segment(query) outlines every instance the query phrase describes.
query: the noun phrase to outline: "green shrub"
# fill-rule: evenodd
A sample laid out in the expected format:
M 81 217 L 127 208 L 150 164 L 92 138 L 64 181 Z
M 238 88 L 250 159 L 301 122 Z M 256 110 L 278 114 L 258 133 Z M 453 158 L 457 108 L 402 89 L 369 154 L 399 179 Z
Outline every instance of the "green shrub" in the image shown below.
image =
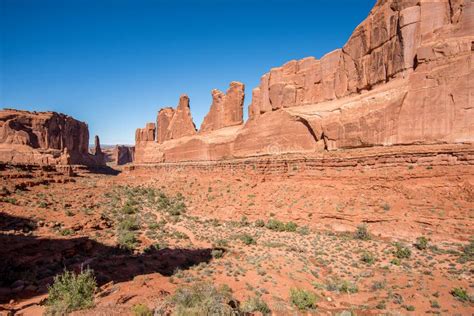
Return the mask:
M 118 243 L 121 248 L 129 250 L 134 250 L 136 247 L 138 243 L 135 232 L 123 230 L 119 230 L 118 237 Z
M 430 300 L 431 307 L 434 308 L 439 309 L 441 307 L 438 301 L 436 300 L 432 300 L 431 302 Z
M 369 231 L 368 233 L 368 228 L 366 224 L 362 224 L 358 226 L 354 236 L 355 239 L 364 240 L 370 240 L 371 238 Z
M 358 289 L 357 285 L 349 281 L 345 280 L 340 280 L 336 278 L 337 279 L 333 279 L 328 282 L 326 287 L 328 291 L 338 291 L 344 293 L 357 293 Z
M 242 311 L 245 313 L 252 313 L 259 312 L 263 315 L 268 315 L 272 312 L 264 300 L 262 300 L 261 296 L 257 296 L 250 298 L 242 304 Z
M 44 201 L 41 201 L 38 206 L 41 208 L 47 208 L 48 207 L 48 203 Z
M 274 231 L 281 232 L 287 231 L 288 232 L 296 232 L 296 231 L 298 227 L 295 223 L 290 221 L 290 222 L 285 223 L 275 219 L 269 219 L 266 225 L 266 229 L 267 228 Z
M 401 259 L 406 259 L 410 258 L 411 254 L 411 250 L 402 244 L 400 243 L 395 243 L 395 247 L 394 254 L 396 258 Z
M 362 252 L 361 261 L 370 265 L 372 265 L 375 261 L 376 260 L 374 254 L 370 252 L 366 251 Z
M 310 230 L 308 226 L 302 226 L 304 227 L 300 227 L 298 230 L 298 233 L 301 235 L 308 235 L 310 234 Z
M 463 263 L 470 261 L 474 261 L 474 237 L 471 237 L 469 244 L 465 245 L 462 249 L 462 253 L 459 259 L 460 262 Z
M 465 289 L 460 287 L 461 288 L 456 288 L 452 289 L 450 293 L 457 299 L 463 302 L 467 302 L 470 301 L 470 298 L 466 290 Z
M 290 290 L 290 302 L 299 309 L 302 310 L 312 309 L 316 308 L 317 295 L 312 292 L 304 289 L 293 288 L 291 289 Z
M 407 311 L 415 311 L 415 307 L 412 305 L 406 305 L 404 306 Z
M 173 216 L 178 216 L 184 214 L 186 211 L 186 206 L 184 202 L 184 197 L 179 193 L 174 197 L 170 198 L 163 193 L 160 193 L 158 197 L 158 209 L 164 211 Z
M 10 197 L 2 197 L 1 199 L 0 197 L 0 202 L 11 203 L 9 204 L 17 205 L 18 201 L 14 198 Z
M 401 265 L 401 260 L 398 258 L 394 258 L 389 262 L 394 265 L 399 266 Z
M 218 288 L 209 283 L 197 283 L 187 287 L 178 288 L 174 295 L 169 299 L 175 308 L 174 311 L 174 315 L 183 316 L 216 315 L 228 316 L 236 314 L 236 308 L 231 306 L 230 304 L 235 301 L 232 296 L 230 288 L 226 286 L 222 286 Z
M 285 231 L 285 224 L 282 222 L 278 220 L 274 219 L 269 219 L 266 225 L 266 229 L 267 228 L 274 231 L 278 231 L 280 232 Z
M 247 226 L 249 225 L 248 218 L 244 215 L 243 215 L 240 220 L 240 225 L 243 226 Z
M 64 273 L 55 277 L 53 285 L 48 288 L 48 297 L 46 302 L 47 308 L 47 314 L 52 315 L 63 315 L 76 310 L 86 309 L 94 306 L 94 296 L 97 286 L 92 270 L 86 269 L 79 274 L 69 271 L 64 271 Z
M 153 316 L 153 312 L 149 307 L 144 304 L 137 304 L 132 307 L 132 313 L 136 316 Z
M 240 237 L 240 239 L 244 244 L 249 245 L 256 244 L 256 241 L 251 235 L 247 234 L 242 234 Z
M 224 253 L 225 252 L 221 249 L 213 249 L 211 252 L 212 257 L 215 259 L 222 258 Z
M 138 219 L 136 216 L 126 216 L 124 217 L 123 217 L 119 224 L 119 230 L 134 231 L 139 229 L 140 227 Z
M 259 219 L 257 220 L 256 220 L 254 225 L 256 226 L 254 227 L 263 227 L 265 226 L 265 222 L 263 220 Z
M 285 231 L 291 232 L 295 232 L 296 231 L 298 226 L 293 222 L 290 221 L 285 224 Z
M 122 213 L 125 214 L 129 215 L 137 213 L 138 210 L 136 206 L 135 207 L 135 203 L 130 200 L 127 200 L 127 201 L 122 208 Z
M 417 249 L 421 250 L 425 250 L 428 246 L 428 239 L 426 237 L 422 236 L 417 238 L 415 244 L 414 244 Z
M 340 284 L 339 289 L 339 291 L 343 293 L 356 293 L 358 292 L 358 288 L 357 285 L 349 281 L 345 280 Z

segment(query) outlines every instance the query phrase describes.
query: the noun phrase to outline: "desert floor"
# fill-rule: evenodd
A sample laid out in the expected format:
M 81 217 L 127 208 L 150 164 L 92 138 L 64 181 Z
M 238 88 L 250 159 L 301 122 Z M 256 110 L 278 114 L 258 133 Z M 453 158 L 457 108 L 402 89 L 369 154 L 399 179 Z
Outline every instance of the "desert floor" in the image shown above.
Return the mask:
M 330 168 L 308 174 L 295 169 L 283 174 L 271 174 L 177 170 L 168 172 L 124 171 L 117 176 L 86 173 L 72 179 L 46 170 L 24 170 L 9 167 L 1 172 L 4 193 L 0 205 L 0 254 L 4 278 L 0 293 L 0 314 L 14 311 L 24 315 L 37 315 L 43 313 L 47 289 L 54 275 L 68 269 L 93 268 L 99 287 L 94 308 L 77 314 L 112 315 L 132 314 L 135 304 L 145 304 L 151 309 L 167 309 L 169 298 L 177 289 L 205 281 L 230 287 L 234 298 L 243 304 L 258 296 L 278 315 L 303 314 L 414 315 L 430 313 L 448 315 L 473 315 L 473 274 L 474 198 L 474 166 L 423 166 L 411 165 L 406 167 L 360 168 Z M 317 308 L 300 312 L 290 301 L 290 290 L 296 288 L 309 290 L 317 296 Z M 466 290 L 468 297 L 458 297 L 459 289 Z M 427 244 L 422 243 L 420 237 L 426 237 Z M 370 236 L 365 236 L 362 224 Z

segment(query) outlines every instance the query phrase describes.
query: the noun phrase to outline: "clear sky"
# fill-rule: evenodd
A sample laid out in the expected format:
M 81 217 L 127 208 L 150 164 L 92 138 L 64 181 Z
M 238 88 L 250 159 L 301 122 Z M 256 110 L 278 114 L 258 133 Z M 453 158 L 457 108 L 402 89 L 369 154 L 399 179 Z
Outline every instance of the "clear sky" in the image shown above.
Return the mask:
M 258 85 L 261 76 L 273 67 L 280 66 L 289 60 L 312 56 L 319 58 L 344 44 L 354 29 L 368 14 L 375 0 L 161 0 L 0 0 L 0 106 L 39 111 L 51 110 L 65 113 L 88 123 L 92 142 L 95 134 L 99 135 L 103 144 L 134 144 L 135 129 L 155 120 L 157 112 L 163 106 L 176 106 L 181 93 L 190 95 L 192 115 L 198 128 L 211 105 L 210 91 L 215 88 L 225 91 L 232 80 L 241 81 L 246 85 L 245 108 L 251 102 L 251 89 Z

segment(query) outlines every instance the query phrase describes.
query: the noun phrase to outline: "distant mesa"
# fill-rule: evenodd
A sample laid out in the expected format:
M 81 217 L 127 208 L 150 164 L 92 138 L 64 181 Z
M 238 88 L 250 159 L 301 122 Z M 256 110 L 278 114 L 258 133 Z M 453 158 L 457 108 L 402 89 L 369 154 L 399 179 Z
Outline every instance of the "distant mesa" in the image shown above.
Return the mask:
M 95 137 L 95 147 L 92 154 L 88 152 L 89 133 L 87 124 L 66 115 L 54 112 L 33 112 L 10 109 L 5 109 L 0 112 L 0 161 L 4 163 L 46 165 L 81 165 L 93 167 L 100 167 L 105 166 L 104 156 L 101 151 L 99 137 Z
M 298 153 L 307 155 L 334 150 L 380 146 L 473 143 L 474 139 L 474 54 L 474 2 L 467 0 L 419 1 L 415 0 L 378 0 L 367 18 L 356 28 L 344 47 L 327 54 L 319 60 L 313 57 L 290 61 L 262 76 L 258 87 L 253 89 L 248 121 L 244 124 L 242 116 L 244 85 L 233 81 L 225 94 L 218 90 L 211 91 L 212 103 L 198 133 L 194 128 L 187 96 L 182 97 L 176 110 L 167 107 L 159 111 L 156 123 L 150 123 L 143 129 L 137 129 L 135 162 L 139 164 L 166 162 L 217 160 Z

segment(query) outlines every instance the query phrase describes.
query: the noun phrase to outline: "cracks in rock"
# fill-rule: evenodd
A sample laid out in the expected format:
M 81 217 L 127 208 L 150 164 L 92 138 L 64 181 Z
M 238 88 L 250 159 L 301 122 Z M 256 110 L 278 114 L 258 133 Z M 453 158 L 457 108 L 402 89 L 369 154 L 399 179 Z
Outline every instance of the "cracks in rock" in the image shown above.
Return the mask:
M 297 121 L 301 122 L 308 130 L 315 141 L 317 142 L 321 139 L 315 134 L 315 132 L 311 126 L 311 124 L 304 118 L 300 116 L 297 116 Z

